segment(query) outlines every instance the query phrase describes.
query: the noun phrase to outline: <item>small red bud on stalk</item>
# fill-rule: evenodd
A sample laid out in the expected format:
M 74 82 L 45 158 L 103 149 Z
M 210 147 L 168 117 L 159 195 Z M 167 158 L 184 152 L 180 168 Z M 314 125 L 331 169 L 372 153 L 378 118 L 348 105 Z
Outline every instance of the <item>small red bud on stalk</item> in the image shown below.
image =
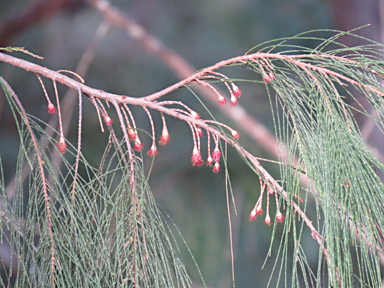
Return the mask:
M 128 135 L 129 139 L 134 140 L 136 139 L 137 135 L 134 129 L 130 128 L 128 128 Z
M 137 140 L 136 138 L 136 142 L 135 142 L 133 150 L 137 152 L 139 152 L 143 149 L 143 145 L 138 138 Z
M 65 141 L 64 137 L 60 137 L 60 139 L 59 143 L 58 148 L 61 154 L 65 154 L 67 150 L 67 145 Z
M 249 216 L 249 220 L 252 221 L 256 219 L 258 215 L 259 216 L 262 215 L 263 211 L 262 208 L 262 204 L 261 197 L 257 202 L 254 208 L 251 212 Z
M 267 214 L 265 219 L 264 222 L 266 224 L 269 226 L 271 225 L 271 220 L 269 214 Z
M 266 83 L 270 83 L 270 79 L 271 80 L 267 74 L 264 74 L 264 80 Z
M 147 153 L 147 155 L 152 156 L 158 155 L 158 151 L 156 146 L 155 143 L 153 143 L 150 149 Z
M 214 166 L 212 171 L 216 174 L 220 172 L 220 166 L 219 162 L 216 162 Z
M 273 72 L 271 70 L 268 75 L 268 76 L 270 80 L 274 80 L 276 78 Z
M 262 207 L 262 203 L 260 200 L 255 207 L 256 211 L 256 214 L 260 216 L 261 216 L 263 212 Z
M 203 165 L 204 163 L 204 161 L 203 161 L 199 150 L 195 147 L 193 150 L 192 157 L 191 159 L 192 163 L 193 166 L 197 166 L 199 167 Z
M 220 150 L 216 147 L 212 153 L 212 158 L 214 162 L 218 162 L 220 160 L 221 154 Z
M 251 211 L 251 212 L 249 216 L 249 221 L 253 221 L 257 218 L 256 207 Z
M 170 136 L 166 125 L 163 126 L 162 134 L 158 143 L 159 143 L 159 145 L 163 146 L 167 144 L 170 140 Z
M 231 105 L 234 106 L 238 104 L 238 100 L 232 93 L 231 98 Z
M 56 107 L 50 102 L 48 106 L 48 113 L 51 114 L 56 114 L 57 112 Z
M 208 164 L 206 165 L 212 166 L 213 162 L 213 159 L 210 155 L 207 159 L 206 163 Z
M 239 139 L 239 133 L 237 131 L 233 130 L 231 132 L 233 138 L 238 139 Z
M 113 122 L 111 118 L 107 115 L 105 118 L 105 122 L 107 126 L 111 126 Z
M 232 84 L 233 94 L 235 97 L 240 98 L 242 94 L 242 90 L 237 86 L 233 83 Z
M 219 104 L 222 106 L 226 103 L 226 99 L 221 95 L 219 95 L 218 100 L 219 100 Z
M 192 110 L 191 109 L 191 113 L 190 111 L 192 117 L 197 120 L 200 119 L 200 115 L 196 112 Z
M 283 218 L 285 218 L 283 214 L 278 210 L 277 214 L 276 215 L 276 221 L 280 223 L 285 219 Z

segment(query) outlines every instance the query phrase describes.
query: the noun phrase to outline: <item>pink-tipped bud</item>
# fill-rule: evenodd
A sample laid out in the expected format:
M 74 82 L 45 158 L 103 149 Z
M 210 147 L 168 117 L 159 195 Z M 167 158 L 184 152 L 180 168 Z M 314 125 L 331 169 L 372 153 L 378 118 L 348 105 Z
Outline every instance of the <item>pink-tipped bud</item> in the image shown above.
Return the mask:
M 107 115 L 106 115 L 105 119 L 104 119 L 107 126 L 111 126 L 113 122 L 111 118 Z
M 271 70 L 268 75 L 270 80 L 274 80 L 276 78 L 273 72 Z
M 192 163 L 193 166 L 197 166 L 199 167 L 203 165 L 204 163 L 204 161 L 203 161 L 199 150 L 195 147 L 193 150 L 192 157 L 191 159 Z
M 251 212 L 249 216 L 249 221 L 252 221 L 256 219 L 257 217 L 256 209 L 254 208 Z
M 269 214 L 267 214 L 265 219 L 264 222 L 266 224 L 269 226 L 271 225 L 271 220 Z
M 161 135 L 159 142 L 158 140 L 159 145 L 164 146 L 170 141 L 170 136 L 168 135 Z
M 261 215 L 263 214 L 262 206 L 262 202 L 261 201 L 259 202 L 258 203 L 255 208 L 256 212 L 256 214 L 260 216 Z
M 226 99 L 221 95 L 219 95 L 218 100 L 219 100 L 219 104 L 222 106 L 226 103 Z
M 162 134 L 158 143 L 159 143 L 159 145 L 163 146 L 167 144 L 170 140 L 170 136 L 168 132 L 167 126 L 165 124 L 163 127 Z
M 231 105 L 234 106 L 238 104 L 238 100 L 232 93 L 231 98 Z
M 233 138 L 238 139 L 239 139 L 239 133 L 237 131 L 233 130 L 231 132 Z
M 134 129 L 130 128 L 128 128 L 128 135 L 129 139 L 135 140 L 136 139 L 137 135 Z
M 233 83 L 232 84 L 233 94 L 235 97 L 240 98 L 242 94 L 242 90 L 237 86 Z
M 216 147 L 212 153 L 212 155 L 213 161 L 218 162 L 220 160 L 221 154 L 220 150 Z
M 268 193 L 272 195 L 273 194 L 276 192 L 274 190 L 268 186 L 267 189 Z
M 267 74 L 264 74 L 264 80 L 266 83 L 270 83 L 270 79 L 271 80 Z
M 207 159 L 206 163 L 208 164 L 206 165 L 212 166 L 213 162 L 213 159 L 210 155 Z
M 158 151 L 156 146 L 155 143 L 153 143 L 150 149 L 149 151 L 148 149 L 147 155 L 152 156 L 158 155 Z
M 56 107 L 51 103 L 49 103 L 48 108 L 48 113 L 51 114 L 56 114 L 57 112 Z
M 192 117 L 197 120 L 200 119 L 200 115 L 196 112 L 192 110 L 191 109 L 191 113 L 190 111 Z
M 284 216 L 279 210 L 276 215 L 276 221 L 280 223 L 284 220 L 285 217 Z
M 60 139 L 59 143 L 58 148 L 61 154 L 65 154 L 67 150 L 67 145 L 64 138 L 62 137 L 60 137 Z
M 134 146 L 133 150 L 137 152 L 140 152 L 143 148 L 143 144 L 138 140 L 137 140 L 134 145 Z
M 216 162 L 214 166 L 212 171 L 217 174 L 218 173 L 220 172 L 220 166 L 219 162 Z

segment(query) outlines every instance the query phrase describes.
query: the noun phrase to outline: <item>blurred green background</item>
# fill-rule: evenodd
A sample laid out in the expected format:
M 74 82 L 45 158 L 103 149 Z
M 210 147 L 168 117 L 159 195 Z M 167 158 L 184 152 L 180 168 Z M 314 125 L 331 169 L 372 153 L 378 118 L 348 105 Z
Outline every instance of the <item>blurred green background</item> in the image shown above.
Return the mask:
M 243 54 L 255 45 L 277 38 L 290 36 L 313 29 L 343 28 L 339 13 L 343 1 L 301 0 L 200 0 L 187 1 L 172 0 L 113 0 L 112 3 L 198 69 L 212 65 L 219 61 Z M 224 172 L 214 175 L 209 167 L 196 168 L 191 166 L 190 157 L 193 146 L 190 130 L 187 124 L 167 118 L 171 141 L 166 147 L 160 148 L 151 172 L 150 185 L 157 200 L 180 230 L 195 258 L 207 285 L 211 287 L 232 287 L 228 221 L 226 202 Z M 85 2 L 72 0 L 48 17 L 29 24 L 27 28 L 7 38 L 5 31 L 10 28 L 9 19 L 15 19 L 30 5 L 37 1 L 15 0 L 0 0 L 0 46 L 21 46 L 36 54 L 43 56 L 44 60 L 33 59 L 25 55 L 17 55 L 54 70 L 65 69 L 73 71 L 103 19 L 102 15 Z M 110 92 L 132 96 L 144 96 L 162 89 L 178 81 L 177 77 L 158 59 L 120 29 L 112 27 L 97 49 L 97 53 L 85 78 L 87 85 Z M 250 223 L 247 218 L 259 195 L 259 181 L 234 150 L 228 149 L 228 163 L 237 211 L 237 215 L 231 210 L 235 259 L 236 287 L 266 287 L 274 262 L 281 231 L 277 231 L 277 239 L 271 256 L 262 270 L 268 251 L 272 229 L 259 220 Z M 0 73 L 14 89 L 29 113 L 48 121 L 51 116 L 46 113 L 47 105 L 41 87 L 34 74 L 0 63 Z M 0 93 L 0 149 L 6 181 L 10 181 L 15 170 L 19 142 L 14 121 L 1 91 Z M 107 133 L 101 134 L 96 114 L 92 106 L 86 102 L 84 110 L 83 152 L 90 163 L 97 166 L 107 141 Z M 244 92 L 240 103 L 252 115 L 273 133 L 273 125 L 268 98 L 263 85 L 239 83 Z M 214 107 L 206 105 L 216 115 L 217 119 L 240 131 L 240 142 L 247 149 L 259 157 L 274 158 L 256 143 Z M 170 99 L 180 99 L 202 114 L 207 115 L 194 96 L 185 89 L 181 89 L 166 97 Z M 305 228 L 303 245 L 306 250 L 309 263 L 315 268 L 317 264 L 318 246 Z M 197 288 L 201 282 L 198 272 L 182 241 L 180 246 L 190 274 Z M 139 127 L 148 131 L 150 122 L 141 109 L 133 109 Z M 235 68 L 226 70 L 229 77 L 248 78 L 256 77 L 248 71 Z M 73 117 L 68 136 L 72 144 L 76 144 L 77 117 Z M 361 20 L 356 20 L 353 28 L 368 23 L 371 16 L 377 25 L 377 20 L 372 13 Z M 264 166 L 278 179 L 279 175 L 277 167 L 268 163 Z M 151 141 L 148 135 L 141 133 L 145 148 L 149 149 Z M 161 130 L 159 114 L 153 113 L 158 134 Z M 45 80 L 49 94 L 53 97 L 52 84 Z M 145 164 L 149 169 L 151 162 L 150 157 L 144 156 Z M 60 96 L 64 95 L 67 89 L 59 84 Z M 305 46 L 315 45 L 309 40 L 298 44 Z M 376 27 L 362 29 L 372 34 Z M 272 288 L 276 282 L 275 277 L 271 282 Z

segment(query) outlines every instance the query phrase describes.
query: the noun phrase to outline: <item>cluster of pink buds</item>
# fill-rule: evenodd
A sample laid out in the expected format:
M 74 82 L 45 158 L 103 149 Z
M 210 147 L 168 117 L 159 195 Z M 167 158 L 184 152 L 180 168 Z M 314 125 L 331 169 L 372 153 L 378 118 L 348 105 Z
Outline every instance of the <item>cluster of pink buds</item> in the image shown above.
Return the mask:
M 266 185 L 267 187 L 267 201 L 266 216 L 264 222 L 267 226 L 271 225 L 271 219 L 269 213 L 269 196 L 273 194 L 275 195 L 276 203 L 276 207 L 277 211 L 276 216 L 276 220 L 277 222 L 281 222 L 285 219 L 284 215 L 280 211 L 278 199 L 277 192 L 274 190 L 269 186 L 267 186 L 267 183 L 262 181 L 260 178 L 260 182 L 261 190 L 259 198 L 249 216 L 249 220 L 252 221 L 263 214 L 262 205 L 263 197 Z
M 228 77 L 223 74 L 216 72 L 210 72 L 210 74 L 206 75 L 203 76 L 202 79 L 212 79 L 222 81 L 226 86 L 231 95 L 230 101 L 233 106 L 238 104 L 238 100 L 241 96 L 242 92 L 242 90 L 231 81 L 230 81 Z M 218 101 L 221 106 L 225 105 L 227 99 L 222 95 L 210 84 L 206 82 L 199 80 L 198 82 L 207 87 L 211 88 L 216 94 L 218 98 Z

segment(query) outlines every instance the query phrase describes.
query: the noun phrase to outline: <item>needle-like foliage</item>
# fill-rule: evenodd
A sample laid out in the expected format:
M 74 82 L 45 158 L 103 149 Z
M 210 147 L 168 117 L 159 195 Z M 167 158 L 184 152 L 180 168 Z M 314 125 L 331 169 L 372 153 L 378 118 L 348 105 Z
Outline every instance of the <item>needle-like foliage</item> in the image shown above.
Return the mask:
M 58 170 L 57 163 L 51 162 L 52 154 L 49 149 L 33 145 L 33 139 L 41 136 L 55 147 L 55 140 L 48 137 L 37 120 L 30 116 L 26 119 L 13 97 L 13 92 L 2 82 L 4 90 L 18 122 L 21 144 L 16 175 L 16 186 L 12 200 L 8 202 L 3 180 L 0 187 L 2 195 L 2 240 L 11 244 L 11 257 L 17 261 L 17 266 L 11 268 L 14 272 L 4 272 L 0 287 L 8 287 L 12 279 L 17 287 L 188 287 L 191 281 L 186 272 L 174 238 L 156 204 L 147 182 L 140 158 L 134 159 L 134 184 L 135 188 L 133 192 L 129 169 L 124 163 L 124 145 L 109 145 L 105 152 L 101 168 L 93 169 L 85 160 L 80 159 L 83 173 L 74 178 L 74 166 L 60 153 L 64 168 Z M 45 184 L 49 192 L 50 220 L 47 216 L 48 212 L 43 192 Z M 48 180 L 44 185 L 36 154 L 40 154 L 45 176 Z M 23 165 L 29 165 L 33 169 L 24 180 Z M 73 184 L 72 179 L 76 179 L 74 200 L 71 196 Z M 51 274 L 52 261 L 54 266 Z

